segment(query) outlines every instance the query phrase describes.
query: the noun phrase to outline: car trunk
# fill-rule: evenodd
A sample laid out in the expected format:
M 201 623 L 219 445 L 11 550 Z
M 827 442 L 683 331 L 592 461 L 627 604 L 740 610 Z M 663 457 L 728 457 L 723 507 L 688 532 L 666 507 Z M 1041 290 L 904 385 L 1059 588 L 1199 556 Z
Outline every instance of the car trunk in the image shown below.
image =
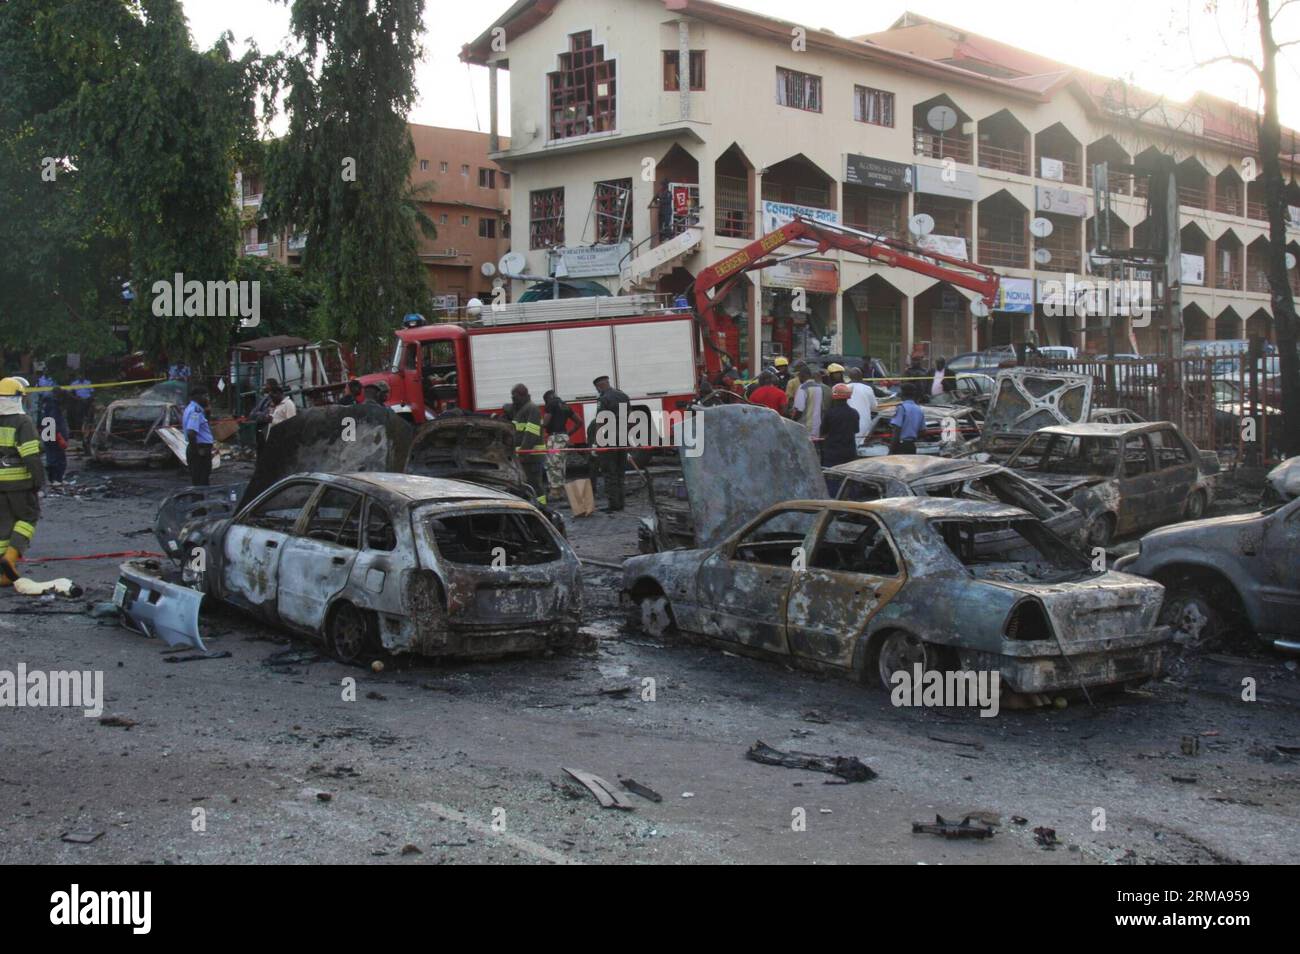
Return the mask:
M 1009 455 L 1025 438 L 1044 427 L 1087 422 L 1092 404 L 1093 378 L 1087 375 L 1022 368 L 1013 368 L 998 372 L 993 396 L 984 421 L 980 449 L 995 456 Z

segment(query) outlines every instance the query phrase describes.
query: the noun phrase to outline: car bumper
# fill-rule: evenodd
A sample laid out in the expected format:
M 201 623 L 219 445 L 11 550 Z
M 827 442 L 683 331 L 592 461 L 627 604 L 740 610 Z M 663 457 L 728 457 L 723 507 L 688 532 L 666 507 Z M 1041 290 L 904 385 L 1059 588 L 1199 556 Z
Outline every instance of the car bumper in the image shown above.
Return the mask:
M 999 671 L 1002 684 L 1019 693 L 1048 693 L 1084 687 L 1096 687 L 1143 682 L 1161 675 L 1170 642 L 1170 629 L 1166 626 L 1160 626 L 1149 632 L 1106 640 L 1094 647 L 1094 641 L 1083 647 L 1066 646 L 1071 651 L 1065 657 L 1055 642 L 1026 642 L 1005 653 L 976 653 L 962 659 L 968 669 Z

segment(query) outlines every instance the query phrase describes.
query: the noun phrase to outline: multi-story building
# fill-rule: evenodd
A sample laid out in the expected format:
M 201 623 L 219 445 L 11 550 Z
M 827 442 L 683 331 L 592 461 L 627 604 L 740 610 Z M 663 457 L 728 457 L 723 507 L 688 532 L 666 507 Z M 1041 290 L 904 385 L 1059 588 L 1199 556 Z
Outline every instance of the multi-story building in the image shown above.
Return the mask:
M 984 319 L 972 316 L 967 292 L 923 276 L 833 252 L 751 273 L 725 304 L 742 364 L 772 353 L 809 353 L 812 348 L 879 356 L 897 368 L 913 353 L 935 357 L 1028 339 L 1104 352 L 1107 339 L 1102 322 L 1054 316 L 1052 280 L 1091 272 L 1094 162 L 1142 166 L 1162 152 L 1176 158 L 1183 258 L 1182 318 L 1186 340 L 1272 333 L 1262 254 L 1267 232 L 1254 147 L 1254 115 L 1206 94 L 1180 105 L 1006 45 L 909 14 L 883 32 L 850 39 L 706 0 L 521 0 L 463 50 L 462 59 L 488 67 L 494 97 L 500 69 L 509 70 L 512 142 L 492 154 L 514 177 L 515 250 L 526 254 L 531 274 L 575 265 L 610 287 L 681 292 L 696 273 L 797 214 L 894 236 L 994 267 L 1004 278 L 999 306 Z M 1144 177 L 1110 174 L 1112 200 L 1110 247 L 1141 246 L 1148 228 Z M 1156 330 L 1123 325 L 1117 351 L 1158 351 Z M 1300 209 L 1293 208 L 1294 251 L 1300 259 Z M 930 232 L 919 238 L 911 228 L 923 212 Z M 1297 155 L 1283 166 L 1294 184 Z
M 510 249 L 510 176 L 489 157 L 489 134 L 473 131 L 409 124 L 415 152 L 411 175 L 412 195 L 436 227 L 436 239 L 419 234 L 419 254 L 436 302 L 448 311 L 461 307 L 471 296 L 489 300 L 494 278 L 483 271 L 485 263 L 495 268 L 502 255 Z M 269 257 L 293 267 L 300 264 L 305 241 L 303 236 L 285 238 L 271 234 L 262 211 L 262 175 L 254 170 L 242 170 L 236 177 L 236 201 L 242 211 L 242 254 Z M 509 149 L 509 139 L 501 139 L 501 147 Z

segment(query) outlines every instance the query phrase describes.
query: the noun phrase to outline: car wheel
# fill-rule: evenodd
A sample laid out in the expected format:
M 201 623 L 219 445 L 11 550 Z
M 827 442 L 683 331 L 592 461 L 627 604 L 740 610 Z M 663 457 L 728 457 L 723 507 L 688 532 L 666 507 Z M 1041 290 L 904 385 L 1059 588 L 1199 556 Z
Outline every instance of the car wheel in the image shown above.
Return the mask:
M 1205 593 L 1187 584 L 1177 584 L 1167 591 L 1159 619 L 1160 623 L 1172 627 L 1174 641 L 1189 649 L 1202 649 L 1214 643 L 1224 634 L 1224 618 Z
M 916 665 L 921 664 L 923 673 L 943 668 L 939 665 L 940 648 L 927 643 L 915 635 L 900 631 L 894 631 L 885 635 L 880 644 L 876 658 L 879 679 L 883 688 L 888 692 L 894 688 L 893 675 L 900 671 L 907 672 L 910 679 Z
M 349 664 L 359 664 L 376 654 L 377 646 L 371 616 L 350 603 L 344 602 L 337 605 L 331 614 L 327 625 L 326 640 L 328 650 L 339 661 Z
M 1204 516 L 1206 508 L 1206 497 L 1204 492 L 1200 490 L 1196 490 L 1191 493 L 1187 500 L 1185 508 L 1185 519 L 1190 520 L 1199 520 Z
M 1116 525 L 1114 515 L 1109 513 L 1102 513 L 1093 519 L 1088 528 L 1088 546 L 1095 547 L 1107 548 L 1113 540 Z
M 642 629 L 649 635 L 657 638 L 662 637 L 672 632 L 675 627 L 675 622 L 669 602 L 662 594 L 643 597 L 639 602 Z

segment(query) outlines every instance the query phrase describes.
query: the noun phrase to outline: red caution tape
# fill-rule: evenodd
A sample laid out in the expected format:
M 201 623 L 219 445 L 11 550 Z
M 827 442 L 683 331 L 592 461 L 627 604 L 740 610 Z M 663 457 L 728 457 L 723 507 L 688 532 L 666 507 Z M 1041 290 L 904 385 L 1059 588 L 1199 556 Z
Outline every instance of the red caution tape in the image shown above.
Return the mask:
M 142 557 L 163 558 L 163 554 L 147 551 L 123 551 L 119 552 L 59 557 L 24 557 L 24 562 L 31 563 L 38 563 L 64 561 L 75 561 L 114 558 L 131 558 Z

